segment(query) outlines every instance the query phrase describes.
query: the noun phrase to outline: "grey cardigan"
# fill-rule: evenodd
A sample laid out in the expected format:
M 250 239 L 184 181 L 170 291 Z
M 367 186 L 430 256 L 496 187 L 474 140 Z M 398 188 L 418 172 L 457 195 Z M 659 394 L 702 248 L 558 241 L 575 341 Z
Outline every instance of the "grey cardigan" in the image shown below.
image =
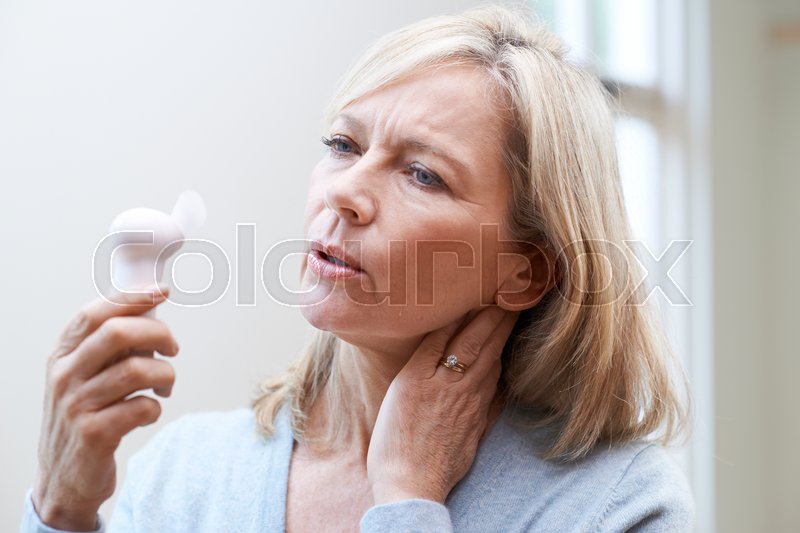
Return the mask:
M 581 461 L 566 464 L 542 460 L 538 455 L 553 438 L 552 430 L 523 430 L 516 422 L 530 415 L 508 406 L 482 443 L 470 471 L 452 491 L 444 505 L 426 500 L 410 500 L 371 507 L 360 520 L 362 533 L 426 532 L 600 532 L 635 531 L 679 533 L 692 530 L 693 500 L 681 470 L 660 446 L 639 442 L 611 448 L 602 446 Z M 288 473 L 293 440 L 286 410 L 280 412 L 274 435 L 268 439 L 256 433 L 253 411 L 245 408 L 232 411 L 186 415 L 167 425 L 129 461 L 128 473 L 109 525 L 99 517 L 99 531 L 122 532 L 280 532 L 284 530 Z M 32 505 L 29 490 L 21 527 L 22 533 L 57 531 L 42 525 Z

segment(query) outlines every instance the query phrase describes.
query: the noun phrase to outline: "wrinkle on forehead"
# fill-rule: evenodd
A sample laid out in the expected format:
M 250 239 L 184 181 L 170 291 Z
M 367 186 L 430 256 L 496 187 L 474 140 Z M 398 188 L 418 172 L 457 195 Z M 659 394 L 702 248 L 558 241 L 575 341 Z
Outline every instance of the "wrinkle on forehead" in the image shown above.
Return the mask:
M 510 189 L 503 160 L 502 149 L 506 138 L 507 120 L 498 90 L 488 74 L 480 67 L 472 65 L 448 65 L 433 69 L 429 69 L 393 82 L 360 98 L 348 105 L 334 121 L 356 119 L 365 131 L 359 132 L 370 138 L 370 143 L 395 149 L 408 140 L 424 143 L 449 154 L 460 162 L 467 172 L 456 177 L 464 191 L 463 198 L 467 203 L 477 206 L 507 199 L 506 188 Z M 487 180 L 497 185 L 493 188 Z

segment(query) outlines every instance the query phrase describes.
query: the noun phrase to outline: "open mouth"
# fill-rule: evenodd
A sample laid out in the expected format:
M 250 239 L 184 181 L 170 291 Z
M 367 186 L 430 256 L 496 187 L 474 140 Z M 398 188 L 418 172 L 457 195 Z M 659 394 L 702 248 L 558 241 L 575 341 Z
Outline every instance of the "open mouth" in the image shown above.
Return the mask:
M 362 270 L 358 260 L 346 252 L 344 248 L 332 243 L 326 244 L 320 241 L 312 240 L 310 247 L 310 251 L 314 253 L 322 261 L 335 266 L 352 269 L 358 271 Z
M 346 262 L 338 258 L 331 255 L 326 254 L 325 252 L 319 251 L 319 256 L 324 260 L 333 263 L 333 264 L 350 268 L 355 268 Z
M 344 249 L 334 244 L 327 245 L 319 241 L 312 241 L 308 256 L 308 267 L 320 277 L 334 280 L 339 279 L 343 279 L 364 274 L 356 259 L 346 253 Z

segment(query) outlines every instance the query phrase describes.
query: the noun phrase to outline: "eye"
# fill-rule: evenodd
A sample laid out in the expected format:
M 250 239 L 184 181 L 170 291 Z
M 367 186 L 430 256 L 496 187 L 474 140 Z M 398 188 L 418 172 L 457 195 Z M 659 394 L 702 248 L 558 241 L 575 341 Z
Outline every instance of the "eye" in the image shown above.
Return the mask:
M 410 165 L 410 176 L 413 180 L 413 184 L 422 188 L 446 188 L 446 185 L 442 179 L 436 174 L 417 163 Z
M 340 135 L 336 135 L 331 138 L 322 137 L 322 141 L 330 150 L 333 156 L 341 157 L 343 154 L 357 153 L 357 149 L 355 143 L 346 137 Z

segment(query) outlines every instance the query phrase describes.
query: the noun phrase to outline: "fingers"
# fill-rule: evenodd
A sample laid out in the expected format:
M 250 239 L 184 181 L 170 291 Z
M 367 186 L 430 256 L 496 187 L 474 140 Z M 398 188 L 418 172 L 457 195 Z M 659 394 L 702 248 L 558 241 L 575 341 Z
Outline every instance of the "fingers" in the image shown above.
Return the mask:
M 74 369 L 74 375 L 79 378 L 88 379 L 119 358 L 129 355 L 134 351 L 149 351 L 154 350 L 164 355 L 172 356 L 177 354 L 179 347 L 166 324 L 157 319 L 135 316 L 113 316 L 101 324 L 70 356 L 72 358 L 71 365 Z
M 485 345 L 502 321 L 509 313 L 498 306 L 491 306 L 481 311 L 465 328 L 460 331 L 448 345 L 443 355 L 455 354 L 460 362 L 467 366 L 465 373 L 461 374 L 443 366 L 436 369 L 437 374 L 441 374 L 442 378 L 452 382 L 459 381 L 468 373 L 473 373 L 473 367 Z
M 448 346 L 447 350 L 456 354 L 461 362 L 465 364 L 470 365 L 474 363 L 487 341 L 508 312 L 497 306 L 490 306 L 479 313 L 453 340 Z
M 174 368 L 166 361 L 141 357 L 130 357 L 104 370 L 80 386 L 74 393 L 70 401 L 76 406 L 72 408 L 82 411 L 99 411 L 123 399 L 134 392 L 151 388 L 158 394 L 167 398 L 171 393 L 175 378 Z
M 500 360 L 496 359 L 494 363 L 490 367 L 486 373 L 480 381 L 475 380 L 475 384 L 484 403 L 485 408 L 488 409 L 497 392 L 498 383 L 502 369 Z
M 100 411 L 82 416 L 79 432 L 84 443 L 95 448 L 115 449 L 123 437 L 137 427 L 147 425 L 156 421 L 161 416 L 161 406 L 157 400 L 144 396 L 137 396 L 118 402 Z
M 462 324 L 463 318 L 450 323 L 443 327 L 433 331 L 426 335 L 404 368 L 404 369 L 421 370 L 429 377 L 435 372 L 436 366 L 451 338 Z
M 484 343 L 478 356 L 469 368 L 468 376 L 465 378 L 475 381 L 480 381 L 486 378 L 490 371 L 500 359 L 504 347 L 513 329 L 518 317 L 518 313 L 508 313 L 508 311 Z
M 166 286 L 161 286 L 143 292 L 135 293 L 120 293 L 108 298 L 98 298 L 85 305 L 71 320 L 60 335 L 50 359 L 57 359 L 70 353 L 78 347 L 80 343 L 103 324 L 108 319 L 115 316 L 126 316 L 142 314 L 154 308 L 165 300 L 170 289 Z

